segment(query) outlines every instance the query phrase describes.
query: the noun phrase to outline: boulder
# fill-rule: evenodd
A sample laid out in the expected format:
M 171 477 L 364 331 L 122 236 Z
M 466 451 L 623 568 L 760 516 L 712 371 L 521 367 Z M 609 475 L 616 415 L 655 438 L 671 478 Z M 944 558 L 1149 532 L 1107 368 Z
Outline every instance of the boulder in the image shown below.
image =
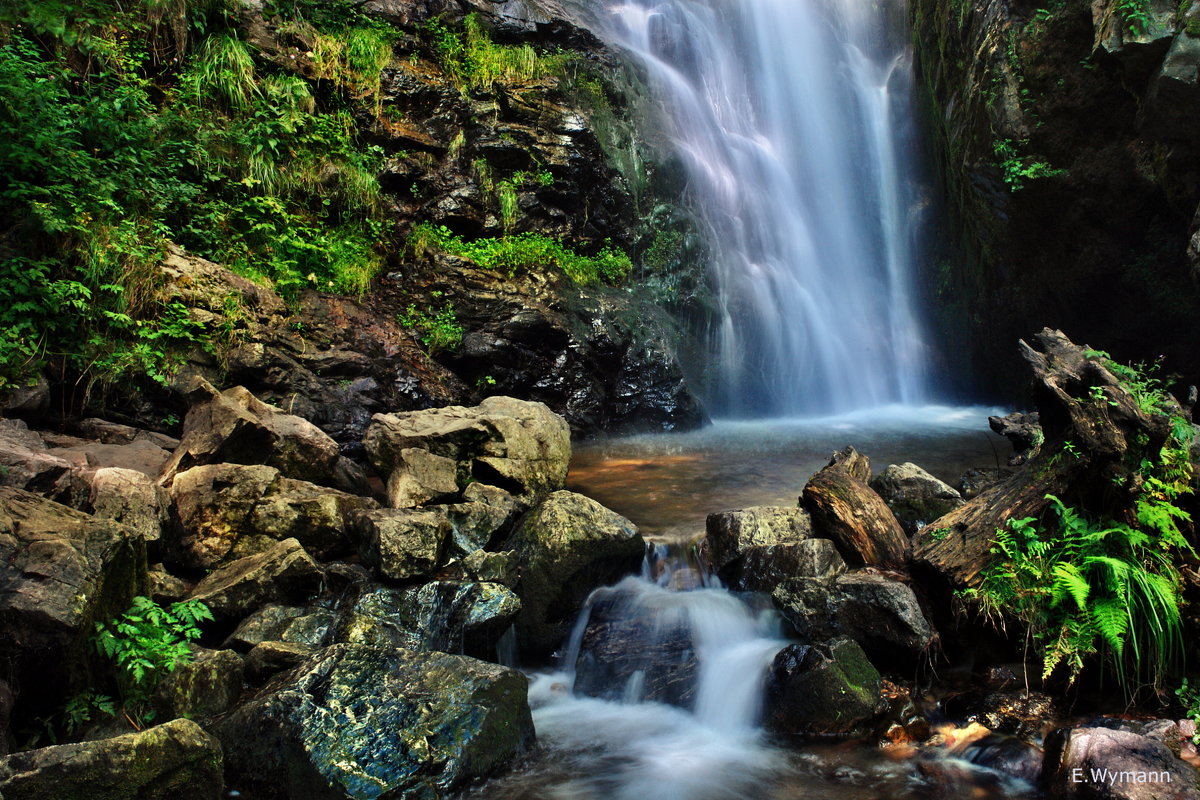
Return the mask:
M 169 499 L 161 487 L 150 477 L 139 471 L 115 467 L 106 467 L 97 470 L 92 478 L 89 502 L 92 512 L 97 518 L 114 520 L 138 532 L 148 544 L 157 545 L 162 538 L 163 526 L 169 522 Z
M 162 607 L 184 599 L 190 591 L 191 586 L 180 578 L 169 573 L 161 563 L 157 563 L 150 566 L 147 572 L 148 586 L 151 598 Z
M 447 544 L 450 554 L 458 556 L 463 556 L 487 547 L 496 539 L 504 537 L 512 531 L 504 530 L 511 519 L 514 507 L 483 502 L 466 502 L 443 506 L 426 506 L 428 510 L 444 513 L 451 526 L 450 537 Z
M 812 536 L 812 523 L 808 513 L 801 508 L 777 507 L 752 507 L 744 509 L 711 514 L 706 518 L 706 532 L 712 569 L 719 572 L 742 556 L 747 548 L 754 547 L 795 544 Z
M 803 490 L 802 504 L 810 511 L 817 534 L 832 539 L 847 562 L 855 566 L 869 565 L 897 569 L 903 568 L 907 558 L 908 540 L 899 522 L 883 500 L 868 484 L 870 473 L 869 461 L 851 446 L 835 454 L 827 466 L 813 475 Z
M 106 443 L 46 435 L 47 444 L 52 446 L 51 453 L 72 463 L 73 467 L 82 474 L 82 482 L 90 484 L 90 477 L 96 470 L 109 467 L 133 470 L 153 478 L 157 477 L 172 454 L 151 440 L 139 439 L 126 443 Z
M 768 672 L 765 721 L 768 727 L 778 733 L 797 735 L 836 736 L 851 736 L 862 732 L 869 721 L 887 706 L 880 693 L 881 677 L 859 646 L 849 639 L 839 639 L 824 645 L 789 645 L 777 654 Z
M 834 581 L 800 578 L 784 581 L 774 591 L 772 597 L 778 609 L 803 639 L 818 641 L 842 636 L 857 642 L 875 662 L 908 669 L 926 657 L 935 635 L 911 588 L 905 584 L 878 574 L 855 572 L 839 575 Z
M 292 643 L 313 646 L 324 645 L 328 633 L 338 618 L 336 612 L 317 606 L 288 606 L 269 603 L 245 618 L 225 641 L 223 646 L 238 649 L 252 648 L 264 642 Z
M 1178 4 L 1170 0 L 1144 0 L 1140 7 L 1146 21 L 1144 25 L 1130 25 L 1117 0 L 1092 0 L 1092 13 L 1095 36 L 1094 56 L 1117 60 L 1121 64 L 1128 79 L 1133 85 L 1143 85 L 1150 73 L 1161 61 L 1175 37 L 1175 15 Z
M 264 551 L 283 539 L 295 538 L 318 559 L 329 559 L 353 552 L 355 548 L 352 519 L 358 512 L 379 507 L 375 501 L 303 481 L 286 478 L 274 467 L 259 465 L 213 464 L 191 468 L 176 475 L 170 490 L 177 509 L 181 534 L 171 549 L 176 560 L 187 569 L 207 570 L 229 561 Z
M 1071 729 L 1058 729 L 1047 738 L 1045 781 L 1051 797 L 1093 800 L 1195 800 L 1200 797 L 1200 783 L 1195 768 L 1176 757 L 1162 741 L 1132 732 L 1099 727 L 1082 727 Z
M 193 661 L 178 666 L 163 678 L 155 692 L 154 705 L 164 719 L 183 717 L 189 719 L 209 718 L 226 712 L 234 706 L 242 693 L 245 664 L 243 658 L 232 650 L 211 650 L 192 645 Z
M 219 392 L 204 379 L 197 379 L 188 396 L 192 405 L 184 421 L 181 443 L 162 470 L 160 478 L 168 486 L 177 473 L 199 466 L 218 463 L 263 464 L 276 468 L 286 477 L 330 485 L 338 473 L 339 449 L 335 441 L 306 419 L 292 415 L 259 400 L 245 388 L 238 386 Z
M 378 586 L 367 588 L 347 610 L 339 621 L 335 634 L 335 641 L 383 647 L 390 646 L 416 651 L 432 650 L 465 654 L 481 658 L 494 658 L 497 641 L 512 624 L 521 607 L 520 598 L 509 589 L 498 584 L 442 580 L 406 589 L 392 589 Z
M 321 651 L 321 647 L 306 644 L 287 642 L 265 641 L 254 646 L 246 656 L 246 680 L 258 686 L 279 672 L 292 669 Z
M 107 621 L 127 611 L 134 596 L 147 593 L 145 542 L 136 531 L 111 521 L 98 519 L 22 490 L 0 487 L 0 647 L 8 672 L 21 686 L 21 702 L 35 701 L 43 693 L 48 693 L 50 701 L 83 688 L 83 669 L 96 622 Z
M 88 798 L 94 800 L 217 800 L 223 796 L 222 753 L 218 741 L 190 720 L 177 719 L 139 732 L 109 738 L 24 751 L 0 759 L 0 792 L 8 800 L 64 800 L 68 798 Z
M 528 507 L 549 493 L 564 486 L 570 455 L 570 432 L 566 422 L 543 404 L 498 396 L 486 398 L 479 406 L 469 408 L 455 406 L 396 414 L 376 414 L 362 441 L 371 461 L 380 474 L 392 475 L 397 468 L 407 470 L 404 450 L 417 449 L 455 462 L 458 481 L 470 479 L 507 490 Z
M 439 578 L 495 583 L 511 588 L 515 588 L 519 579 L 519 561 L 515 551 L 490 552 L 482 550 L 476 550 L 462 558 L 446 565 L 438 574 Z
M 557 491 L 528 513 L 505 547 L 516 551 L 522 569 L 517 591 L 524 605 L 517 621 L 517 629 L 523 645 L 538 653 L 548 653 L 561 643 L 574 616 L 591 591 L 637 569 L 645 554 L 645 544 L 633 523 L 589 498 L 566 491 Z
M 972 500 L 985 490 L 1005 480 L 1014 473 L 1011 469 L 997 467 L 979 467 L 966 470 L 958 481 L 957 488 L 964 501 Z
M 517 671 L 461 656 L 341 644 L 328 648 L 272 682 L 255 699 L 232 712 L 215 729 L 225 749 L 227 773 L 231 786 L 260 798 L 331 800 L 371 797 L 438 797 L 471 779 L 488 775 L 508 765 L 533 742 L 534 732 L 527 700 L 527 679 Z
M 79 423 L 79 431 L 81 436 L 107 444 L 128 444 L 138 441 L 145 441 L 167 451 L 174 451 L 181 442 L 177 439 L 166 434 L 96 418 L 86 418 Z
M 320 584 L 322 571 L 296 539 L 287 539 L 262 553 L 237 560 L 214 571 L 197 584 L 189 598 L 204 602 L 218 619 L 235 619 L 243 617 L 265 604 L 302 598 L 314 592 Z
M 741 558 L 726 566 L 720 575 L 726 584 L 739 591 L 771 592 L 787 579 L 798 578 L 831 579 L 846 571 L 846 566 L 834 543 L 827 539 L 809 539 L 798 543 L 751 547 L 744 550 Z
M 907 534 L 911 535 L 926 523 L 938 518 L 964 503 L 963 499 L 959 492 L 910 461 L 897 465 L 889 465 L 881 474 L 870 481 L 870 485 L 892 510 Z
M 52 492 L 57 483 L 73 467 L 69 461 L 51 453 L 40 436 L 31 430 L 21 420 L 0 419 L 0 485 L 42 493 Z
M 382 577 L 393 580 L 405 580 L 430 573 L 441 561 L 443 550 L 453 527 L 446 515 L 432 510 L 402 509 L 379 509 L 360 513 L 355 520 L 359 534 L 360 550 L 364 563 L 376 568 Z
M 455 459 L 437 455 L 418 448 L 404 448 L 396 455 L 396 462 L 388 478 L 386 487 L 387 505 L 393 508 L 411 508 L 433 502 L 441 502 L 454 498 L 460 491 L 458 480 L 458 463 Z

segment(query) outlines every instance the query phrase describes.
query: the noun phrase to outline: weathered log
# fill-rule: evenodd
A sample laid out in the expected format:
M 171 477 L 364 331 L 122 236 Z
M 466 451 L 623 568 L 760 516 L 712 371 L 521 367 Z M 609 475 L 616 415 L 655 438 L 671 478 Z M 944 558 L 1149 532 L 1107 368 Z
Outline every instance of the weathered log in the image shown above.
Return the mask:
M 1033 337 L 1034 345 L 1021 341 L 1019 351 L 1034 373 L 1034 390 L 1045 441 L 1016 473 L 926 526 L 913 538 L 913 567 L 941 575 L 953 587 L 969 587 L 978 584 L 980 571 L 987 565 L 994 535 L 1012 519 L 1042 516 L 1048 505 L 1047 494 L 1055 495 L 1066 503 L 1118 516 L 1131 506 L 1139 484 L 1132 478 L 1143 456 L 1157 454 L 1171 432 L 1167 416 L 1147 413 L 1098 356 L 1070 341 L 1061 331 L 1046 329 Z
M 833 540 L 845 560 L 852 565 L 875 565 L 898 569 L 904 567 L 908 549 L 908 540 L 894 514 L 883 500 L 868 484 L 870 473 L 869 460 L 850 447 L 834 454 L 830 464 L 815 474 L 804 488 L 801 503 L 811 513 L 817 533 Z

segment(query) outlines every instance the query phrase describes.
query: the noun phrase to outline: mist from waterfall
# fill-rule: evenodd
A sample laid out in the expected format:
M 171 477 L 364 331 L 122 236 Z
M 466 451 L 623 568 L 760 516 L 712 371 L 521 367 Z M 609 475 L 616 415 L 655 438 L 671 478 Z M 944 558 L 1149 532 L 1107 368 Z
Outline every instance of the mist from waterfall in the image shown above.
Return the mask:
M 719 374 L 711 404 L 717 416 L 814 416 L 890 404 L 915 404 L 929 399 L 929 360 L 915 303 L 918 204 L 912 103 L 913 77 L 903 0 L 628 0 L 607 5 L 616 41 L 643 62 L 662 101 L 665 126 L 688 174 L 690 198 L 714 251 L 719 322 L 714 335 Z

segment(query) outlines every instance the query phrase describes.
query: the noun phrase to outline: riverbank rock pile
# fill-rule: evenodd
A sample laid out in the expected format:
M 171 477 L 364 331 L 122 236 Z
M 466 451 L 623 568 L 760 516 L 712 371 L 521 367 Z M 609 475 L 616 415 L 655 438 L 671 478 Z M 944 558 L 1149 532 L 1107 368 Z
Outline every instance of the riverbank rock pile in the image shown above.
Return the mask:
M 524 675 L 496 663 L 500 639 L 513 636 L 527 652 L 548 652 L 588 591 L 636 568 L 645 547 L 633 524 L 586 498 L 563 490 L 571 450 L 568 424 L 542 404 L 492 396 L 479 405 L 374 415 L 362 436 L 366 465 L 348 460 L 329 436 L 312 424 L 258 399 L 242 386 L 220 391 L 197 379 L 180 441 L 97 421 L 81 428 L 104 431 L 110 442 L 34 431 L 15 421 L 0 420 L 0 586 L 1 720 L 4 752 L 27 742 L 37 721 L 59 730 L 63 705 L 84 691 L 107 690 L 112 667 L 93 649 L 94 624 L 118 617 L 141 594 L 165 604 L 183 599 L 202 600 L 216 617 L 193 647 L 194 659 L 162 680 L 152 702 L 163 724 L 134 733 L 114 719 L 84 728 L 85 740 L 0 757 L 0 790 L 7 798 L 64 796 L 64 786 L 93 786 L 98 796 L 218 798 L 226 787 L 249 790 L 257 797 L 355 798 L 381 795 L 435 797 L 511 762 L 534 742 Z

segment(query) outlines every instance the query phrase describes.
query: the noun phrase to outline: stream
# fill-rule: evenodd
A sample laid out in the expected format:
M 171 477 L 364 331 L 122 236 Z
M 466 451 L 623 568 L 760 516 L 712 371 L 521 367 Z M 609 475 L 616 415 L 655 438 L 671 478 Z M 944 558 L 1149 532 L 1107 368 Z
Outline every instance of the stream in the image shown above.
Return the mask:
M 969 750 L 955 756 L 905 747 L 883 748 L 873 741 L 791 743 L 770 736 L 759 725 L 766 672 L 776 652 L 789 643 L 783 622 L 766 597 L 728 592 L 716 577 L 707 574 L 695 554 L 707 513 L 759 504 L 793 505 L 807 477 L 826 463 L 832 450 L 850 444 L 873 456 L 875 472 L 896 460 L 914 460 L 950 482 L 966 468 L 1004 463 L 1009 445 L 986 429 L 986 416 L 996 409 L 927 407 L 890 409 L 819 420 L 724 422 L 690 434 L 639 436 L 578 445 L 568 484 L 629 516 L 655 544 L 640 573 L 593 592 L 552 667 L 527 671 L 538 746 L 516 771 L 475 788 L 463 797 L 508 800 L 893 800 L 941 797 L 1016 799 L 1037 796 L 1027 784 L 971 763 Z M 592 641 L 597 620 L 601 631 L 619 631 L 617 642 Z

